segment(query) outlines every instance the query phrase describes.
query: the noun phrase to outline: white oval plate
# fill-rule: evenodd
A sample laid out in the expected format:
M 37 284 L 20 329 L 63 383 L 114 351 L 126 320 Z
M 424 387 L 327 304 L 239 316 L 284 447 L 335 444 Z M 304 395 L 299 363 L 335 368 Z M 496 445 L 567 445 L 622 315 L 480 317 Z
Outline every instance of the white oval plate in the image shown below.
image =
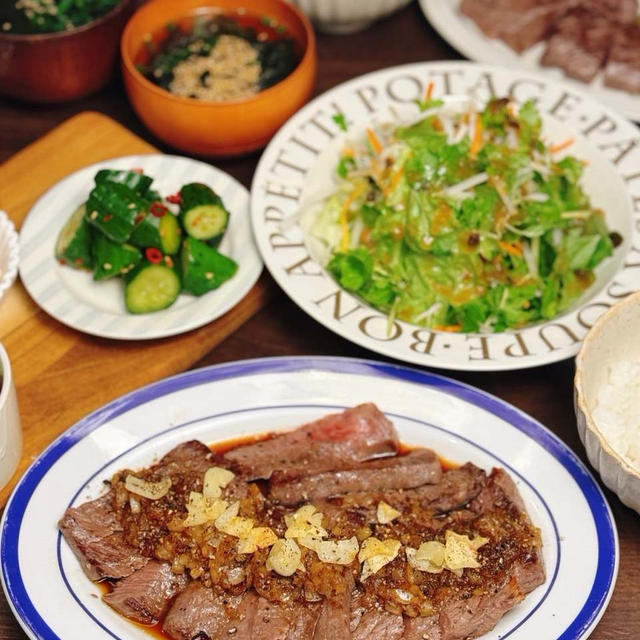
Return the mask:
M 313 318 L 344 338 L 389 357 L 426 366 L 462 370 L 505 370 L 538 366 L 576 355 L 583 337 L 603 311 L 619 299 L 640 288 L 640 136 L 632 124 L 586 95 L 537 75 L 467 62 L 416 63 L 375 72 L 347 82 L 315 99 L 288 121 L 272 140 L 260 159 L 252 185 L 251 215 L 257 243 L 268 270 L 288 295 Z M 455 334 L 426 329 L 396 320 L 389 331 L 387 317 L 338 287 L 310 251 L 301 223 L 301 211 L 313 194 L 325 189 L 333 176 L 336 145 L 342 134 L 331 116 L 343 113 L 351 130 L 371 120 L 392 121 L 422 95 L 430 82 L 434 83 L 434 96 L 473 94 L 481 102 L 493 95 L 512 95 L 516 101 L 537 100 L 547 130 L 564 138 L 572 134 L 577 142 L 567 151 L 590 161 L 582 184 L 594 203 L 604 208 L 609 226 L 623 235 L 625 243 L 596 271 L 596 282 L 571 310 L 548 322 L 498 334 Z
M 521 69 L 525 71 L 536 71 L 553 81 L 563 81 L 569 91 L 587 91 L 595 98 L 629 118 L 640 122 L 640 95 L 604 86 L 601 72 L 589 84 L 567 77 L 560 68 L 542 66 L 540 60 L 546 47 L 546 42 L 538 43 L 520 54 L 500 40 L 490 38 L 483 33 L 472 19 L 461 13 L 459 9 L 462 0 L 419 0 L 423 13 L 437 32 L 452 46 L 469 59 L 478 62 L 490 64 L 498 64 L 515 69 Z
M 148 154 L 115 158 L 86 167 L 61 180 L 40 197 L 27 216 L 20 231 L 20 277 L 29 294 L 40 307 L 60 322 L 85 333 L 103 337 L 127 340 L 151 339 L 179 334 L 211 322 L 229 310 L 245 296 L 260 275 L 262 264 L 248 223 L 249 194 L 243 186 L 229 175 L 206 163 L 179 156 Z M 137 315 L 127 313 L 124 302 L 124 287 L 120 278 L 95 283 L 90 272 L 77 270 L 60 265 L 54 257 L 54 248 L 58 234 L 72 212 L 85 201 L 91 189 L 95 173 L 102 168 L 129 169 L 138 167 L 155 180 L 151 186 L 164 196 L 177 192 L 186 182 L 204 182 L 220 195 L 231 214 L 228 228 L 220 247 L 221 252 L 238 262 L 238 272 L 219 288 L 199 297 L 182 293 L 171 307 L 151 314 Z
M 373 400 L 391 418 L 405 443 L 431 447 L 453 462 L 471 461 L 489 471 L 493 466 L 504 467 L 515 480 L 534 524 L 541 529 L 547 580 L 501 620 L 484 640 L 579 640 L 587 637 L 602 616 L 614 587 L 618 566 L 618 538 L 612 515 L 600 488 L 581 462 L 555 435 L 516 408 L 469 386 L 439 376 L 389 364 L 336 358 L 275 358 L 227 364 L 186 373 L 135 391 L 87 416 L 55 441 L 22 477 L 3 514 L 0 543 L 2 583 L 10 605 L 26 633 L 34 640 L 67 640 L 71 638 L 149 640 L 148 633 L 119 616 L 100 601 L 101 590 L 85 577 L 77 560 L 57 530 L 56 523 L 69 505 L 78 505 L 103 493 L 103 481 L 118 469 L 145 466 L 181 442 L 195 437 L 207 443 L 245 435 L 292 427 L 355 404 Z

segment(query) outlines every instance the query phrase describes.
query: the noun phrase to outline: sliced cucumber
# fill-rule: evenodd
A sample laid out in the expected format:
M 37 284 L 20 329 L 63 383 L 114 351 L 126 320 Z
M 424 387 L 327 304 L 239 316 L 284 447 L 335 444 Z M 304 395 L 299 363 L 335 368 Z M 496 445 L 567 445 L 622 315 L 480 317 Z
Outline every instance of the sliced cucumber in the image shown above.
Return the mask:
M 187 237 L 182 244 L 180 264 L 183 282 L 183 289 L 195 295 L 201 295 L 218 287 L 236 273 L 238 267 L 237 263 L 202 241 L 192 237 Z
M 106 182 L 114 182 L 123 184 L 129 187 L 141 196 L 145 195 L 153 181 L 153 179 L 143 174 L 138 172 L 118 170 L 105 169 L 98 171 L 94 179 L 96 185 L 102 184 Z
M 91 192 L 86 207 L 85 217 L 90 224 L 96 227 L 113 241 L 121 244 L 127 241 L 134 230 L 148 214 L 148 203 L 127 185 L 115 182 L 103 182 L 95 187 Z
M 112 241 L 100 233 L 96 233 L 94 238 L 92 247 L 94 259 L 94 280 L 98 281 L 107 279 L 128 273 L 143 259 L 139 249 L 129 244 L 118 244 Z
M 91 229 L 85 218 L 86 206 L 83 204 L 74 211 L 60 232 L 57 239 L 55 249 L 55 256 L 62 263 L 77 269 L 85 268 L 90 270 L 93 266 L 93 261 L 91 251 Z
M 220 197 L 206 185 L 199 183 L 191 183 L 183 186 L 180 192 L 181 200 L 181 216 L 183 225 L 187 234 L 197 239 L 206 241 L 214 247 L 218 246 L 228 225 L 229 219 L 229 213 L 226 209 Z
M 134 245 L 142 248 L 153 247 L 161 249 L 163 253 L 170 255 L 176 254 L 180 248 L 180 244 L 182 236 L 182 231 L 180 225 L 176 216 L 168 212 L 160 218 L 153 215 L 147 215 L 136 228 L 130 237 L 129 242 Z
M 125 276 L 125 304 L 128 311 L 135 314 L 151 313 L 169 307 L 178 297 L 181 287 L 180 278 L 175 270 L 163 264 L 154 264 L 144 261 Z

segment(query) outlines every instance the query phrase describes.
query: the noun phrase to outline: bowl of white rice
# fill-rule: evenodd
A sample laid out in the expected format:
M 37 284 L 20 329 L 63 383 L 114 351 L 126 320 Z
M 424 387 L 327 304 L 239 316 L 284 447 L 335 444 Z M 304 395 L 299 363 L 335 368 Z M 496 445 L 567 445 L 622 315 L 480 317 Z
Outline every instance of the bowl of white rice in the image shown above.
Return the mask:
M 574 403 L 579 434 L 590 462 L 598 471 L 605 485 L 615 492 L 624 504 L 640 513 L 640 291 L 627 297 L 612 307 L 601 317 L 588 334 L 577 357 L 574 390 Z

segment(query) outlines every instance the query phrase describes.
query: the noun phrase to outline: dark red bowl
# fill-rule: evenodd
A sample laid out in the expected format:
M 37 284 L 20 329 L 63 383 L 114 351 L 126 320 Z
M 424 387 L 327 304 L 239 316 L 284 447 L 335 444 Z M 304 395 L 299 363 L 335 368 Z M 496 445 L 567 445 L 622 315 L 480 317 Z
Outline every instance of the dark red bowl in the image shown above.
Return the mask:
M 0 93 L 26 101 L 46 103 L 61 102 L 77 99 L 96 91 L 106 84 L 114 68 L 118 53 L 120 34 L 135 5 L 136 0 L 124 0 L 107 14 L 87 24 L 65 32 L 27 35 L 0 32 Z

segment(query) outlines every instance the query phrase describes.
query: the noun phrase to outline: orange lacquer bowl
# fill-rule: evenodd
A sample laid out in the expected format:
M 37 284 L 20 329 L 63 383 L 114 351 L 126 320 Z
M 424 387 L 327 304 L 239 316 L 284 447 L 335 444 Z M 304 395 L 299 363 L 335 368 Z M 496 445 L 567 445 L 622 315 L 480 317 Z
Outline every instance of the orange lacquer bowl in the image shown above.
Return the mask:
M 131 103 L 144 124 L 159 138 L 173 147 L 194 154 L 211 156 L 234 155 L 252 151 L 263 147 L 286 120 L 308 100 L 314 87 L 317 65 L 314 33 L 309 21 L 297 8 L 281 0 L 153 0 L 143 6 L 132 16 L 122 36 L 121 49 L 124 81 Z M 288 35 L 298 42 L 303 56 L 295 70 L 279 83 L 249 98 L 234 101 L 214 102 L 182 97 L 172 94 L 151 82 L 137 70 L 136 63 L 149 39 L 162 32 L 168 24 L 196 15 L 206 15 L 218 10 L 232 17 L 238 12 L 242 15 L 267 16 L 286 28 Z

